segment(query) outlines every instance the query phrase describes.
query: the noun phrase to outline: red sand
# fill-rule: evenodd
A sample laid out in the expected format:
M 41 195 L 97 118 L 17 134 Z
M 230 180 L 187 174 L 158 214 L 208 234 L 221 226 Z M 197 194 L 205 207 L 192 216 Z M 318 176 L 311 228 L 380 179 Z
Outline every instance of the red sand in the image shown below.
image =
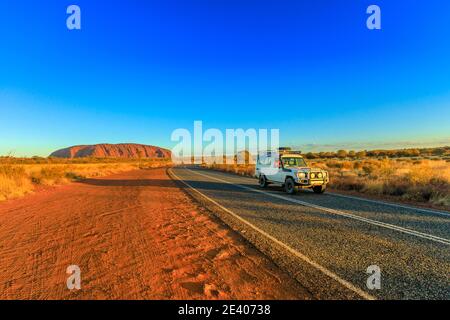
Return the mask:
M 301 286 L 245 241 L 241 236 L 208 215 L 171 181 L 163 169 L 143 171 L 136 171 L 104 178 L 77 183 L 37 193 L 24 198 L 0 204 L 0 299 L 6 299 L 306 299 L 311 297 Z M 66 268 L 70 265 L 78 265 L 81 269 L 81 291 L 71 291 L 66 288 Z

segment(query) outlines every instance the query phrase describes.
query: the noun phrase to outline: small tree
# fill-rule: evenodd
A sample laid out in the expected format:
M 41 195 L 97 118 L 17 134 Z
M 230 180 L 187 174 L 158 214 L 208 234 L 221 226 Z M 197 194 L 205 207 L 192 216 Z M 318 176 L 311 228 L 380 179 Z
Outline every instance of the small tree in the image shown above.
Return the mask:
M 433 153 L 433 155 L 437 156 L 441 156 L 445 154 L 446 152 L 447 151 L 443 148 L 435 148 L 432 153 Z
M 344 150 L 338 150 L 336 156 L 337 154 L 337 157 L 342 159 L 347 157 L 348 156 L 348 152 Z
M 308 159 L 315 159 L 317 158 L 315 154 L 311 152 L 308 153 L 304 156 Z
M 366 151 L 360 151 L 356 153 L 356 158 L 360 159 L 365 158 L 367 154 Z

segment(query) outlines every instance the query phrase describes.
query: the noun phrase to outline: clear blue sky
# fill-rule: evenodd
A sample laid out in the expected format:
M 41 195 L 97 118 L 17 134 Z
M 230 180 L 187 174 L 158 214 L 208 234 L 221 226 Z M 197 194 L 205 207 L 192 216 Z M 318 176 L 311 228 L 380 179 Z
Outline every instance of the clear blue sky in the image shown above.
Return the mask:
M 439 0 L 396 1 L 388 0 L 292 0 L 176 0 L 142 1 L 134 0 L 67 0 L 1 0 L 0 8 L 0 155 L 13 151 L 16 156 L 47 155 L 55 149 L 78 144 L 133 142 L 171 147 L 170 134 L 176 128 L 192 128 L 193 120 L 202 120 L 206 128 L 281 128 L 282 145 L 309 146 L 313 149 L 347 147 L 361 148 L 379 146 L 391 147 L 450 143 L 450 2 Z M 66 7 L 71 4 L 80 5 L 82 12 L 82 31 L 68 31 L 66 27 Z M 382 8 L 382 31 L 371 31 L 366 28 L 366 7 L 376 3 Z

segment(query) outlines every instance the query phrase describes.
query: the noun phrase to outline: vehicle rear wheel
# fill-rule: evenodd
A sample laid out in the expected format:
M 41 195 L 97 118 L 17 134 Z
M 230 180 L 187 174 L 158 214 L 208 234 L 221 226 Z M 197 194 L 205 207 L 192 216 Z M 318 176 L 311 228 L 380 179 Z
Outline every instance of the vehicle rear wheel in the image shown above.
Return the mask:
M 259 186 L 262 188 L 266 188 L 268 185 L 267 178 L 263 175 L 262 174 L 259 178 Z
M 313 187 L 313 189 L 314 193 L 318 194 L 322 194 L 325 193 L 326 189 L 326 186 L 317 186 Z
M 291 178 L 287 178 L 285 182 L 284 188 L 285 188 L 286 193 L 291 194 L 297 193 L 296 192 L 296 186 L 294 180 Z

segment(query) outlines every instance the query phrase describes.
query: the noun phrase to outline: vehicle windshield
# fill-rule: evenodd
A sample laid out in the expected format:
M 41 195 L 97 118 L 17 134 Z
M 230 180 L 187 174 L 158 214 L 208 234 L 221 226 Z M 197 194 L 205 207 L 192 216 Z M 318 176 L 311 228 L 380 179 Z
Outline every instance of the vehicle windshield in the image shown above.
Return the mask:
M 294 167 L 306 167 L 307 165 L 304 159 L 300 157 L 282 157 L 282 161 L 283 165 L 285 168 Z

